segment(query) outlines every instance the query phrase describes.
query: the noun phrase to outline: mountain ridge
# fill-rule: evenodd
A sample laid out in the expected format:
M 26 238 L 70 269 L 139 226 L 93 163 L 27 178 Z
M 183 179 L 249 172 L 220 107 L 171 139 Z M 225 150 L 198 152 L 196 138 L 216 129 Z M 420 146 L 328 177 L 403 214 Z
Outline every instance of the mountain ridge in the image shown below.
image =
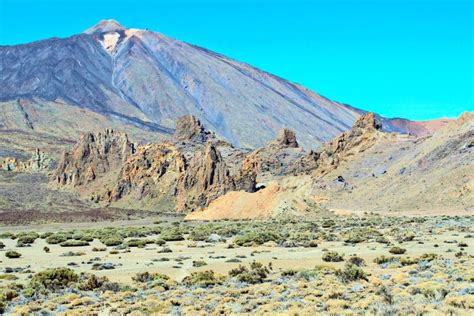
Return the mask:
M 54 38 L 21 45 L 0 47 L 0 57 L 6 62 L 2 64 L 1 104 L 22 98 L 39 103 L 48 102 L 53 106 L 57 102 L 94 111 L 113 121 L 118 119 L 129 125 L 169 137 L 178 118 L 188 114 L 197 116 L 209 130 L 215 131 L 218 136 L 240 147 L 256 148 L 275 138 L 278 130 L 287 127 L 295 131 L 301 145 L 307 148 L 315 148 L 350 127 L 364 111 L 329 99 L 302 86 L 205 48 L 179 41 L 157 32 L 127 28 L 112 20 L 100 22 L 83 33 L 62 39 Z M 384 125 L 388 131 L 410 132 L 411 123 L 394 125 L 384 118 Z

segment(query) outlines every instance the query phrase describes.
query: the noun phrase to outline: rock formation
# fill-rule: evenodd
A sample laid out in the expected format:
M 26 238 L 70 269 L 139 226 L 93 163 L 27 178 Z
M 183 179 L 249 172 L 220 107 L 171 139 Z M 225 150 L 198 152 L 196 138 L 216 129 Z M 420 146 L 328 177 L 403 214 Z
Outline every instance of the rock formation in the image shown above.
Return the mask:
M 258 182 L 267 182 L 273 178 L 289 174 L 292 169 L 293 162 L 303 157 L 305 153 L 303 149 L 299 148 L 295 133 L 291 130 L 285 128 L 280 130 L 276 139 L 265 146 L 255 150 L 248 154 L 243 161 L 242 168 L 248 172 L 251 170 L 257 175 Z
M 211 133 L 205 130 L 203 126 L 199 120 L 195 117 L 191 115 L 187 115 L 178 119 L 176 125 L 176 129 L 174 134 L 174 138 L 179 141 L 199 143 L 203 143 L 207 142 Z
M 381 123 L 377 118 L 374 113 L 369 112 L 359 117 L 349 131 L 345 132 L 323 145 L 322 148 L 316 151 L 311 151 L 298 159 L 292 161 L 292 165 L 287 168 L 287 174 L 301 174 L 316 173 L 319 175 L 326 173 L 330 170 L 337 168 L 342 160 L 348 159 L 355 153 L 352 151 L 362 152 L 373 145 L 378 137 L 382 135 L 381 131 L 382 127 Z
M 85 134 L 74 147 L 71 152 L 63 152 L 53 176 L 55 184 L 64 185 L 81 186 L 85 185 L 111 170 L 121 166 L 126 159 L 131 155 L 135 153 L 135 146 L 128 138 L 126 134 L 108 129 L 102 132 L 96 134 L 92 133 Z
M 37 148 L 32 154 L 31 158 L 25 161 L 21 161 L 20 159 L 11 157 L 5 157 L 0 159 L 0 170 L 10 171 L 17 172 L 46 172 L 52 170 L 55 166 L 55 161 L 48 156 L 48 155 Z
M 204 150 L 196 153 L 189 161 L 186 171 L 178 181 L 177 192 L 177 211 L 189 210 L 193 210 L 207 206 L 209 201 L 235 188 L 232 179 L 220 153 L 213 144 L 208 144 Z
M 76 187 L 92 201 L 109 205 L 118 205 L 122 207 L 137 207 L 149 209 L 176 210 L 182 212 L 187 212 L 207 206 L 213 199 L 232 190 L 244 190 L 248 192 L 255 190 L 255 175 L 253 170 L 229 169 L 217 147 L 228 148 L 228 144 L 216 140 L 209 132 L 204 129 L 200 121 L 190 115 L 179 119 L 175 135 L 176 143 L 169 142 L 135 146 L 125 134 L 108 130 L 104 133 L 84 135 L 70 153 L 64 153 L 53 176 L 53 183 L 61 187 L 68 186 Z
M 298 148 L 299 146 L 297 141 L 296 138 L 295 132 L 287 128 L 283 128 L 278 131 L 278 136 L 276 140 L 276 143 L 281 145 L 281 146 L 294 148 Z

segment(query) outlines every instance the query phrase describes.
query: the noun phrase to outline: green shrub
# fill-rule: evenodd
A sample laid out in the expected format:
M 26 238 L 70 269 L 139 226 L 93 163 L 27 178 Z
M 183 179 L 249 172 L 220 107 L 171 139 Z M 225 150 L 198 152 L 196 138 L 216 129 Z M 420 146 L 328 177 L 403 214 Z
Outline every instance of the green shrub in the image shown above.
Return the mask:
M 235 244 L 239 246 L 246 246 L 261 245 L 269 241 L 273 241 L 278 242 L 280 238 L 279 234 L 275 232 L 269 231 L 264 231 L 260 232 L 250 231 L 241 236 L 237 236 L 234 241 Z
M 79 278 L 79 283 L 78 287 L 80 290 L 89 291 L 95 290 L 101 288 L 105 283 L 109 282 L 108 278 L 104 276 L 100 277 L 98 277 L 94 274 L 88 273 L 81 273 L 80 277 Z
M 28 237 L 34 240 L 40 237 L 40 235 L 36 232 L 21 232 L 16 235 L 17 240 L 18 239 L 24 237 Z
M 362 279 L 368 281 L 368 278 L 365 272 L 359 267 L 355 265 L 347 262 L 343 269 L 340 269 L 336 270 L 335 274 L 341 279 L 341 281 L 346 283 L 349 282 L 356 281 Z
M 374 258 L 373 262 L 377 264 L 382 264 L 392 262 L 398 260 L 394 257 L 392 256 L 388 256 L 382 255 L 381 256 Z
M 89 242 L 81 240 L 76 240 L 72 239 L 60 243 L 60 246 L 63 247 L 75 247 L 88 246 L 89 244 Z
M 348 259 L 348 263 L 355 265 L 359 267 L 365 266 L 365 260 L 363 258 L 356 256 L 352 256 Z
M 435 260 L 439 258 L 439 255 L 432 253 L 426 253 L 424 254 L 417 259 L 420 261 L 431 261 Z
M 179 229 L 180 228 L 169 228 L 167 229 L 162 231 L 160 235 L 160 238 L 166 241 L 180 241 L 184 240 L 184 238 L 182 234 Z
M 16 238 L 14 234 L 10 232 L 2 232 L 4 233 L 0 233 L 0 239 L 14 239 Z
M 284 276 L 295 276 L 300 270 L 295 269 L 291 268 L 286 270 L 285 270 L 281 272 L 281 275 Z
M 131 239 L 124 244 L 129 247 L 133 247 L 144 248 L 148 242 L 147 240 L 143 239 Z
M 360 243 L 366 241 L 366 238 L 362 235 L 358 233 L 352 233 L 348 235 L 347 235 L 345 239 L 344 238 L 344 242 L 348 243 L 357 244 L 355 243 Z
M 62 267 L 58 268 L 49 269 L 36 273 L 32 278 L 30 282 L 30 287 L 36 290 L 46 290 L 55 291 L 60 290 L 74 285 L 78 282 L 79 276 L 71 269 Z
M 205 287 L 213 286 L 218 284 L 222 284 L 223 278 L 215 274 L 214 271 L 210 270 L 208 271 L 192 272 L 189 276 L 185 277 L 182 282 L 186 285 L 188 286 L 192 286 Z
M 155 240 L 155 244 L 159 246 L 162 246 L 166 244 L 166 241 L 160 238 L 159 238 Z
M 17 247 L 22 247 L 27 246 L 33 244 L 36 238 L 34 237 L 36 236 L 29 235 L 25 235 L 20 237 L 17 239 Z
M 12 259 L 16 258 L 20 258 L 21 257 L 21 253 L 20 253 L 16 251 L 10 250 L 12 251 L 7 251 L 5 254 L 6 257 Z
M 403 254 L 407 251 L 406 250 L 405 248 L 397 247 L 392 247 L 389 251 L 390 253 L 395 254 Z
M 79 239 L 83 241 L 91 242 L 95 239 L 94 238 L 92 235 L 84 235 Z
M 416 264 L 419 262 L 419 259 L 413 259 L 409 257 L 404 257 L 400 258 L 400 263 L 402 266 L 406 266 Z
M 47 232 L 40 235 L 41 240 L 42 239 L 45 239 L 54 234 L 53 232 Z
M 325 220 L 323 221 L 321 226 L 324 228 L 328 228 L 332 227 L 336 225 L 336 222 L 334 220 L 330 219 L 329 220 Z
M 212 233 L 208 230 L 201 227 L 195 227 L 190 233 L 188 237 L 189 240 L 194 241 L 205 241 L 208 239 L 211 234 Z
M 329 251 L 325 253 L 324 253 L 322 257 L 322 260 L 326 262 L 341 262 L 344 260 L 342 255 L 334 251 Z
M 4 243 L 0 241 L 0 250 L 5 248 L 5 244 Z
M 109 236 L 105 236 L 99 240 L 106 246 L 117 246 L 122 244 L 123 242 L 123 237 L 122 237 L 119 235 L 107 235 Z
M 159 273 L 139 272 L 141 273 L 138 273 L 134 276 L 132 278 L 133 281 L 141 283 L 145 283 L 153 281 L 159 279 L 164 280 L 168 280 L 170 279 L 167 275 Z
M 375 241 L 379 243 L 386 244 L 390 244 L 390 240 L 387 237 L 383 236 L 378 236 L 380 237 L 377 237 Z
M 44 249 L 42 250 L 46 253 L 49 253 L 50 252 L 50 248 L 46 246 L 42 248 Z
M 246 268 L 245 266 L 239 265 L 239 267 L 229 271 L 229 277 L 235 277 L 238 281 L 247 283 L 252 284 L 262 283 L 266 278 L 269 271 L 267 267 L 260 263 L 254 261 L 250 265 L 250 269 Z
M 66 240 L 70 239 L 70 236 L 68 236 L 62 233 L 58 233 L 51 235 L 45 239 L 48 244 L 59 244 L 66 241 Z
M 317 271 L 309 269 L 305 269 L 301 270 L 293 269 L 289 268 L 291 269 L 286 270 L 281 273 L 282 276 L 290 277 L 294 278 L 298 280 L 302 279 L 308 281 L 314 280 L 317 276 Z

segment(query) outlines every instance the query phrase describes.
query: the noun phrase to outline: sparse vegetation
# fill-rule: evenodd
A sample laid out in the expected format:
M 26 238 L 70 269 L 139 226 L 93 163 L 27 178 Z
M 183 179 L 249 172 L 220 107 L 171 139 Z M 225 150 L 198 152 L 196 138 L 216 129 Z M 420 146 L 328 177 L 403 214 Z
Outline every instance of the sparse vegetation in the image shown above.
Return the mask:
M 116 227 L 81 229 L 41 234 L 41 238 L 53 241 L 41 251 L 43 241 L 37 240 L 21 250 L 25 258 L 32 258 L 31 268 L 4 258 L 5 270 L 0 276 L 0 301 L 8 314 L 20 309 L 26 313 L 35 313 L 34 309 L 55 312 L 59 306 L 67 312 L 86 314 L 101 313 L 104 304 L 113 303 L 110 313 L 144 312 L 157 311 L 170 314 L 173 310 L 186 314 L 214 311 L 226 314 L 234 311 L 232 306 L 239 306 L 241 312 L 256 314 L 265 313 L 289 313 L 291 303 L 302 313 L 345 313 L 366 314 L 383 309 L 405 314 L 424 313 L 428 310 L 443 314 L 462 314 L 470 311 L 470 284 L 474 279 L 470 266 L 473 260 L 468 251 L 463 250 L 469 225 L 457 218 L 432 218 L 416 230 L 420 221 L 401 217 L 381 218 L 333 217 L 332 224 L 322 229 L 322 222 L 306 222 L 302 220 L 244 221 L 226 221 L 203 223 L 190 222 L 173 224 L 161 223 L 161 227 Z M 50 262 L 61 262 L 68 267 L 45 270 L 37 273 L 34 264 L 39 252 Z M 154 272 L 163 268 L 184 271 L 190 267 L 198 268 L 178 282 L 166 275 Z M 29 234 L 17 234 L 3 242 L 8 253 L 21 240 L 32 241 Z M 115 239 L 115 246 L 99 247 L 93 242 L 92 251 L 81 248 L 95 239 L 102 241 Z M 96 269 L 105 272 L 120 275 L 121 283 L 110 282 L 108 278 L 90 273 Z M 416 232 L 417 241 L 402 241 L 407 232 Z M 61 254 L 63 243 L 80 248 Z M 175 239 L 185 238 L 185 242 L 163 240 L 163 235 Z M 225 296 L 225 306 L 214 302 Z M 226 276 L 217 274 L 215 267 L 224 272 Z M 76 269 L 92 271 L 79 274 Z M 417 306 L 418 301 L 423 301 L 423 308 Z M 370 250 L 370 257 L 362 248 Z M 321 251 L 309 247 L 319 246 Z
M 255 231 L 250 231 L 241 236 L 237 236 L 234 241 L 235 244 L 239 246 L 244 246 L 261 245 L 267 242 L 271 241 L 278 242 L 280 237 L 279 236 L 276 232 L 270 231 L 257 232 Z

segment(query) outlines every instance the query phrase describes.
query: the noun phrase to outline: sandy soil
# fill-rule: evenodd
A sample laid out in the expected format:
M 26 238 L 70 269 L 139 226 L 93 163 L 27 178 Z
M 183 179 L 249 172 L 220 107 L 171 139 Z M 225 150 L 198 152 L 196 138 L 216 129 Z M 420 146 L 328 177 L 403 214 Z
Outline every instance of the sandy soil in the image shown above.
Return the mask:
M 242 247 L 231 249 L 227 248 L 228 243 L 212 243 L 198 242 L 196 248 L 189 248 L 190 241 L 168 242 L 167 246 L 174 252 L 170 253 L 157 253 L 161 247 L 153 244 L 148 245 L 144 248 L 131 248 L 129 253 L 109 254 L 111 246 L 104 252 L 92 252 L 93 247 L 103 248 L 105 246 L 96 239 L 89 246 L 81 247 L 62 247 L 58 245 L 49 245 L 43 240 L 38 238 L 31 247 L 16 248 L 16 240 L 5 239 L 5 250 L 12 249 L 22 252 L 22 257 L 18 259 L 8 259 L 1 255 L 0 268 L 29 266 L 35 272 L 49 268 L 65 266 L 72 262 L 78 264 L 72 268 L 78 272 L 90 272 L 92 264 L 86 262 L 94 258 L 100 258 L 101 263 L 112 263 L 118 266 L 113 270 L 92 271 L 98 275 L 106 275 L 110 280 L 125 283 L 132 283 L 131 277 L 137 273 L 146 271 L 163 273 L 179 281 L 193 271 L 211 269 L 219 273 L 225 274 L 231 269 L 237 267 L 240 263 L 230 263 L 225 261 L 239 256 L 245 256 L 240 264 L 250 263 L 255 260 L 267 264 L 271 261 L 275 271 L 291 268 L 307 268 L 324 263 L 321 259 L 324 249 L 328 249 L 342 253 L 347 257 L 354 254 L 363 257 L 367 262 L 369 271 L 381 268 L 371 261 L 376 257 L 382 255 L 390 255 L 388 251 L 390 247 L 379 243 L 366 243 L 359 245 L 348 245 L 341 242 L 323 242 L 316 248 L 308 248 L 298 247 L 292 248 L 261 246 L 255 247 Z M 456 250 L 456 246 L 445 242 L 451 240 L 463 241 L 469 243 L 462 233 L 448 232 L 434 237 L 429 236 L 414 242 L 403 243 L 403 247 L 407 249 L 405 256 L 415 257 L 424 253 L 433 252 L 441 254 L 446 258 L 454 258 L 454 252 L 445 252 L 450 248 Z M 86 255 L 71 257 L 63 257 L 59 255 L 68 251 L 82 251 Z M 193 260 L 204 260 L 208 265 L 198 268 L 192 267 Z M 474 255 L 474 248 L 470 247 L 465 250 L 470 255 Z M 171 260 L 161 262 L 151 261 L 165 257 Z M 50 254 L 43 251 L 44 245 L 50 247 Z M 345 263 L 331 263 L 331 265 L 341 266 Z M 183 259 L 181 265 L 175 260 Z M 22 278 L 26 278 L 25 274 L 18 274 Z M 79 224 L 73 224 L 76 229 Z M 434 244 L 440 245 L 435 249 Z

